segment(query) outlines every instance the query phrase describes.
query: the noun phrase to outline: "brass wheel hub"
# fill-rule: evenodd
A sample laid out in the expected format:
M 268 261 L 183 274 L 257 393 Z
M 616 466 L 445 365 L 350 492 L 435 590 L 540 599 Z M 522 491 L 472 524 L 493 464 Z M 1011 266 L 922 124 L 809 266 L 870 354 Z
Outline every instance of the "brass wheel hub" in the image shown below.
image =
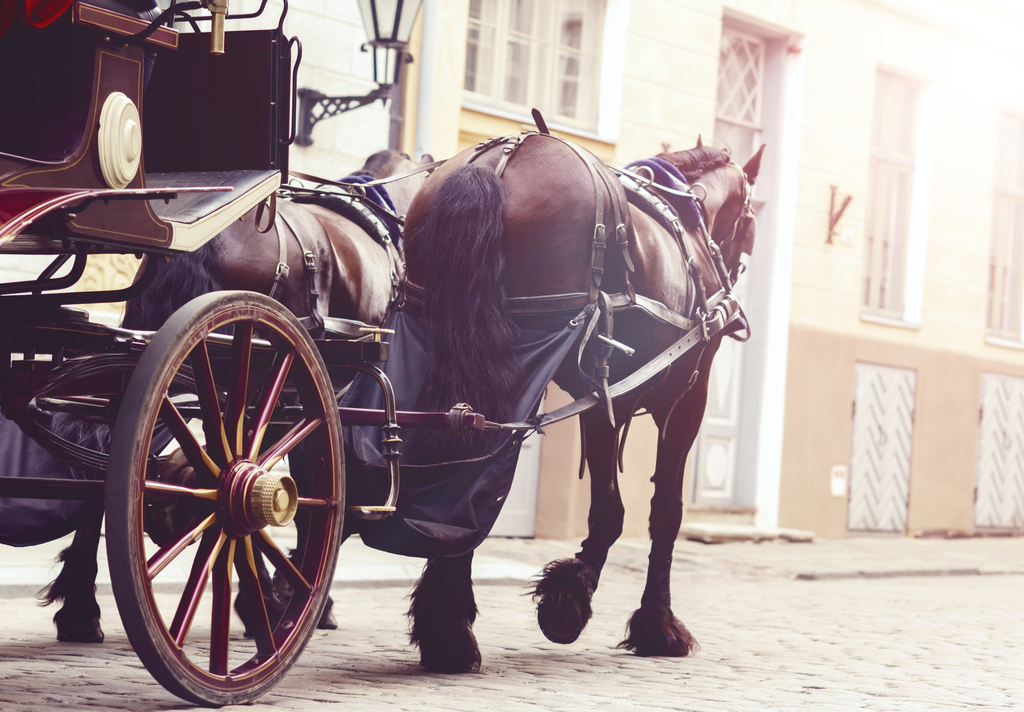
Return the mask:
M 244 536 L 268 526 L 286 527 L 293 519 L 297 510 L 298 496 L 296 482 L 288 475 L 282 475 L 266 472 L 250 461 L 234 461 L 221 476 L 221 502 L 227 516 L 224 520 L 225 526 Z

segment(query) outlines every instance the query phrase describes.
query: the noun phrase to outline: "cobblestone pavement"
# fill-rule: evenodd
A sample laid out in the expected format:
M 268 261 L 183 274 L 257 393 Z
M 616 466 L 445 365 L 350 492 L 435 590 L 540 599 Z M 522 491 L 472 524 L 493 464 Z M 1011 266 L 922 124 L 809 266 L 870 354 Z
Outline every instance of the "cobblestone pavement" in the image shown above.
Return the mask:
M 680 541 L 673 578 L 674 610 L 700 641 L 701 651 L 687 659 L 644 659 L 616 649 L 627 617 L 640 599 L 646 566 L 646 542 L 625 540 L 614 548 L 594 602 L 595 618 L 578 642 L 566 647 L 547 642 L 538 630 L 522 573 L 575 550 L 574 542 L 489 539 L 479 551 L 476 595 L 481 614 L 475 627 L 484 659 L 481 674 L 453 676 L 428 673 L 419 668 L 417 652 L 407 644 L 405 618 L 410 566 L 350 542 L 342 548 L 341 575 L 333 591 L 340 630 L 317 633 L 285 681 L 258 702 L 238 710 L 557 710 L 999 710 L 1024 708 L 1024 539 L 938 541 L 864 538 L 837 542 L 704 545 Z M 50 609 L 39 609 L 21 585 L 0 586 L 0 710 L 101 709 L 184 710 L 193 708 L 164 691 L 138 662 L 126 638 L 107 587 L 100 586 L 107 642 L 99 646 L 56 643 Z M 35 550 L 0 549 L 0 575 L 12 556 Z

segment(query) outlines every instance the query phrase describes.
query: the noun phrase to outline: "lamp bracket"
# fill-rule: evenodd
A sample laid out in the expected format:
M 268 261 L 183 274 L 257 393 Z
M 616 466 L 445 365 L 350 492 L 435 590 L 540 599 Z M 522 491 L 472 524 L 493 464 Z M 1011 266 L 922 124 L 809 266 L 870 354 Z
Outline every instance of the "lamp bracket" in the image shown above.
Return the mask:
M 379 84 L 377 88 L 362 96 L 351 96 L 329 97 L 314 89 L 302 88 L 298 89 L 299 113 L 295 143 L 301 146 L 310 146 L 313 142 L 311 133 L 314 126 L 320 121 L 372 103 L 378 100 L 385 101 L 392 97 L 393 84 Z

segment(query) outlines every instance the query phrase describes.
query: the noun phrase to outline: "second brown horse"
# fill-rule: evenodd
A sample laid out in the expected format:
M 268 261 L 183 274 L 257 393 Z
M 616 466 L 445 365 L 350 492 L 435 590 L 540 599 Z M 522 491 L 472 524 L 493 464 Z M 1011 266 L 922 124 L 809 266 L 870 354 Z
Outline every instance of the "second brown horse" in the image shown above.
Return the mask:
M 493 421 L 511 420 L 524 375 L 513 355 L 519 330 L 509 316 L 508 299 L 552 295 L 585 295 L 593 303 L 601 293 L 644 296 L 685 319 L 699 321 L 702 297 L 725 293 L 740 267 L 740 254 L 751 252 L 755 233 L 749 194 L 760 168 L 761 150 L 742 168 L 732 162 L 727 151 L 706 147 L 659 155 L 684 175 L 702 201 L 711 243 L 699 231 L 676 235 L 655 218 L 630 203 L 617 236 L 609 204 L 625 205 L 622 185 L 603 162 L 564 141 L 542 134 L 527 134 L 510 140 L 492 141 L 460 153 L 429 178 L 410 208 L 405 235 L 408 280 L 422 288 L 424 319 L 432 336 L 420 408 L 436 411 L 464 401 Z M 641 655 L 686 656 L 696 642 L 671 610 L 669 582 L 673 547 L 681 524 L 684 463 L 704 415 L 710 366 L 724 332 L 720 332 L 648 380 L 645 388 L 614 402 L 614 418 L 602 407 L 581 415 L 591 486 L 589 533 L 576 556 L 549 564 L 535 587 L 539 622 L 546 637 L 561 644 L 575 641 L 591 616 L 590 602 L 610 547 L 622 532 L 624 510 L 615 474 L 622 426 L 641 408 L 652 414 L 660 430 L 650 522 L 652 544 L 646 589 L 621 645 Z M 471 628 L 476 614 L 470 576 L 470 555 L 430 559 L 411 599 L 412 639 L 419 647 L 424 668 L 448 672 L 474 671 L 481 659 Z M 680 338 L 680 327 L 656 320 L 640 331 L 634 359 L 647 362 Z M 487 449 L 487 441 L 452 445 L 425 443 L 410 457 L 438 461 L 474 456 Z M 569 390 L 578 389 L 576 362 L 564 364 L 553 380 Z M 692 199 L 665 192 L 660 196 L 678 214 L 694 209 Z M 595 260 L 595 233 L 607 235 L 604 261 Z M 716 267 L 716 249 L 720 248 L 725 268 Z

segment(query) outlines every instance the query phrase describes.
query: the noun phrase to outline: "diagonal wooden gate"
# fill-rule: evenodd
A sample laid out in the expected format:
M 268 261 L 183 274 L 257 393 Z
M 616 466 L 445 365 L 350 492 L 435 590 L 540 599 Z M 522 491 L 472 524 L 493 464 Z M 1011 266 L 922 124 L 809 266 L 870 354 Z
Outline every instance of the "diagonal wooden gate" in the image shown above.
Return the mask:
M 996 374 L 983 374 L 981 384 L 981 410 L 978 434 L 978 456 L 976 478 L 974 522 L 976 528 L 982 530 L 1024 530 L 1024 379 Z
M 847 528 L 852 532 L 906 532 L 916 375 L 914 371 L 858 362 L 855 366 L 854 411 L 851 450 L 850 487 Z

